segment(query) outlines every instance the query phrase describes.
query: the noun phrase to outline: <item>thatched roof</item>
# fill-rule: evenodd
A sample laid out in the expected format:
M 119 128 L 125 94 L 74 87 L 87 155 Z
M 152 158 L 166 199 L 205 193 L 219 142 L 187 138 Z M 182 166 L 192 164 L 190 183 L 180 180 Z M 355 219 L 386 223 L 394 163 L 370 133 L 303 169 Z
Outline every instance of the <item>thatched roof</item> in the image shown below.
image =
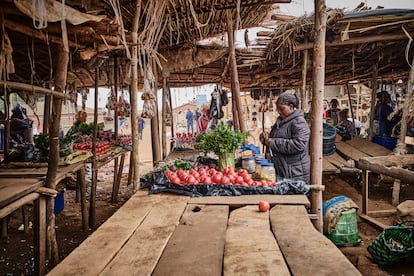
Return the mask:
M 125 45 L 130 46 L 132 42 L 131 33 L 133 19 L 137 1 L 125 0 L 65 0 L 66 8 L 68 43 L 70 50 L 70 67 L 68 71 L 68 84 L 74 87 L 94 86 L 94 71 L 96 66 L 102 64 L 101 68 L 100 85 L 106 85 L 112 83 L 113 58 L 115 54 L 122 69 L 120 80 L 127 80 L 129 63 L 125 49 Z M 238 28 L 248 28 L 257 26 L 266 19 L 274 3 L 281 2 L 290 2 L 290 0 L 265 1 L 253 0 L 230 1 L 218 0 L 189 1 L 183 0 L 160 0 L 156 1 L 140 1 L 140 20 L 138 33 L 142 33 L 148 26 L 148 22 L 156 17 L 158 28 L 161 34 L 155 50 L 162 53 L 178 50 L 196 49 L 196 41 L 226 33 L 226 15 L 227 9 L 231 11 L 234 21 L 238 19 Z M 32 0 L 7 0 L 1 2 L 3 14 L 1 21 L 4 26 L 2 33 L 3 37 L 7 35 L 11 42 L 8 47 L 12 52 L 12 57 L 16 72 L 8 75 L 10 80 L 28 83 L 41 86 L 46 85 L 53 79 L 53 71 L 57 48 L 56 45 L 62 43 L 61 14 L 60 1 L 45 1 L 54 2 L 55 10 L 50 10 L 36 13 L 38 21 L 33 20 Z M 35 26 L 46 25 L 41 19 L 47 17 L 50 21 L 52 17 L 58 17 L 58 22 L 48 22 L 46 28 L 36 29 Z M 35 1 L 39 4 L 43 1 Z

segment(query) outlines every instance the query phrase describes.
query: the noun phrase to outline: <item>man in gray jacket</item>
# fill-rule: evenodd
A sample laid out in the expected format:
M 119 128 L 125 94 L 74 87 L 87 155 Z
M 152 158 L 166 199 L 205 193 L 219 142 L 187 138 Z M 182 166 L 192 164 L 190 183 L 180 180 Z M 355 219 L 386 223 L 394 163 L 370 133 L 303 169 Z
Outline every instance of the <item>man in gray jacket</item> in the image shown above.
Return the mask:
M 271 159 L 276 169 L 276 173 L 279 177 L 305 181 L 308 185 L 310 181 L 310 168 L 309 147 L 310 129 L 305 119 L 304 119 L 302 110 L 298 109 L 299 101 L 296 95 L 285 92 L 280 95 L 276 101 L 276 105 L 279 115 L 269 134 L 263 132 L 260 136 L 261 142 L 266 145 L 270 153 Z

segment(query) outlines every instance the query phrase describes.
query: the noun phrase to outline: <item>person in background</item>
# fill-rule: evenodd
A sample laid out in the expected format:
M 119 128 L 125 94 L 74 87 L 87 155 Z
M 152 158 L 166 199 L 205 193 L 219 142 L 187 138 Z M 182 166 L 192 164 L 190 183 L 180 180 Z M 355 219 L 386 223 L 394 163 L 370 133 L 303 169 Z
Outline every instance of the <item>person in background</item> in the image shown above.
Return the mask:
M 189 109 L 188 109 L 186 114 L 187 126 L 187 130 L 189 133 L 191 128 L 191 133 L 194 133 L 193 120 L 194 122 L 193 112 Z
M 353 122 L 348 120 L 348 115 L 349 111 L 348 109 L 344 109 L 339 112 L 339 121 L 335 128 L 336 128 L 337 133 L 341 138 L 342 141 L 347 141 L 352 139 L 352 138 L 355 134 L 355 128 Z
M 198 107 L 197 107 L 195 111 L 195 120 L 197 124 L 199 117 L 200 119 L 201 113 Z
M 205 108 L 200 109 L 202 110 L 201 115 L 198 120 L 197 123 L 197 132 L 200 133 L 205 133 L 208 127 L 209 121 L 210 121 L 209 116 L 209 109 L 205 107 Z
M 323 102 L 323 119 L 325 119 L 328 117 L 327 114 L 328 116 L 327 112 L 329 107 L 329 103 L 328 100 L 324 99 Z
M 276 107 L 279 114 L 274 125 L 272 127 L 270 133 L 264 132 L 260 134 L 260 141 L 267 147 L 276 170 L 276 174 L 281 177 L 290 179 L 301 180 L 308 184 L 310 183 L 310 170 L 309 147 L 310 130 L 308 125 L 303 116 L 303 112 L 299 108 L 299 100 L 296 95 L 286 92 L 279 95 L 276 101 Z
M 339 104 L 338 100 L 336 99 L 332 99 L 330 103 L 330 109 L 327 110 L 327 118 L 329 118 L 333 120 L 333 125 L 337 125 L 339 121 L 339 113 L 340 109 L 338 108 Z
M 377 120 L 379 124 L 379 136 L 390 136 L 393 126 L 391 122 L 389 121 L 387 117 L 393 112 L 393 108 L 390 105 L 391 101 L 391 97 L 387 91 L 380 91 L 377 97 L 379 101 L 375 109 L 375 120 Z
M 138 116 L 138 139 L 141 140 L 142 140 L 142 136 L 143 130 L 145 126 L 145 122 L 146 123 L 144 119 L 140 116 Z
M 361 132 L 361 129 L 362 125 L 361 121 L 357 120 L 358 119 L 348 118 L 348 121 L 352 122 L 354 124 L 356 135 L 354 136 L 360 136 Z

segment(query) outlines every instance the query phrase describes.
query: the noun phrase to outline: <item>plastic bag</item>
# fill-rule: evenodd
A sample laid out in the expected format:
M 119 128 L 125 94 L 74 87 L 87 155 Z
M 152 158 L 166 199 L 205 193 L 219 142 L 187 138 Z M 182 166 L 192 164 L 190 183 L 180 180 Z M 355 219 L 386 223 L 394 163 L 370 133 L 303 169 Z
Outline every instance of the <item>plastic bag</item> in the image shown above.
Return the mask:
M 155 172 L 150 176 L 146 178 L 141 178 L 141 188 L 149 188 L 149 193 L 154 194 L 164 192 L 168 192 L 185 195 L 193 197 L 212 196 L 237 196 L 242 195 L 265 194 L 277 194 L 281 195 L 294 194 L 308 194 L 311 187 L 304 182 L 290 179 L 283 179 L 279 181 L 275 187 L 253 186 L 224 185 L 222 184 L 218 185 L 212 184 L 178 185 L 170 182 L 163 171 Z

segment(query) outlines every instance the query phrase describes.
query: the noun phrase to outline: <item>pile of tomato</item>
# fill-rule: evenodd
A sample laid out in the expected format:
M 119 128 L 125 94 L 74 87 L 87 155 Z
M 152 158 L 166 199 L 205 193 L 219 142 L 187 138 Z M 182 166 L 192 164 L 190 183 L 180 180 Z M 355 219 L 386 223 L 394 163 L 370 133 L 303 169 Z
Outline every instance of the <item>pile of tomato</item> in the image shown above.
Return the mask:
M 131 145 L 132 143 L 132 135 L 128 134 L 120 134 L 122 135 L 118 135 L 118 139 L 121 141 L 122 145 Z
M 236 173 L 231 167 L 226 168 L 222 171 L 219 171 L 213 168 L 208 169 L 201 167 L 197 170 L 193 168 L 187 171 L 181 169 L 176 172 L 170 170 L 166 170 L 165 173 L 170 182 L 175 184 L 182 185 L 207 184 L 235 185 L 240 186 L 259 186 L 274 187 L 276 184 L 275 180 L 254 180 L 247 170 L 243 169 L 239 169 Z
M 197 133 L 196 132 L 194 133 L 189 132 L 185 133 L 176 133 L 177 143 L 178 141 L 177 147 L 192 147 L 195 145 Z
M 100 155 L 106 153 L 110 151 L 110 142 L 106 141 L 101 141 L 96 143 L 96 155 Z M 88 142 L 84 142 L 74 143 L 72 148 L 74 152 L 75 151 L 81 151 L 79 150 L 88 151 L 92 151 L 92 142 L 90 141 L 86 141 Z

